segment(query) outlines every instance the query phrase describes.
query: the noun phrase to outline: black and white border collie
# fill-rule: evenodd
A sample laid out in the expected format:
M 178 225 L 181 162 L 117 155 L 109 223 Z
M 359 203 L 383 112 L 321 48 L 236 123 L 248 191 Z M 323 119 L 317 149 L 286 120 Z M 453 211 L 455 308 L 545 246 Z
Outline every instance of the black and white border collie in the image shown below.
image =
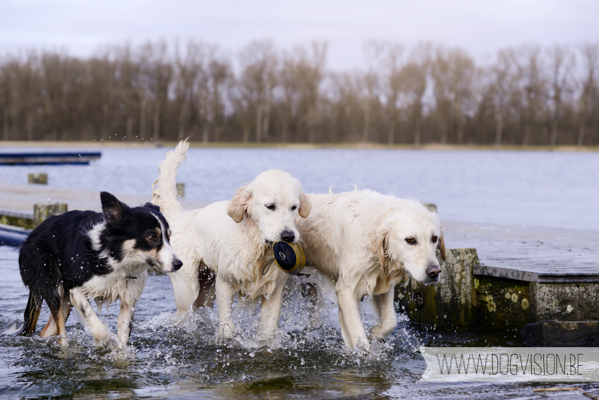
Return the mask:
M 140 297 L 146 282 L 148 267 L 155 267 L 167 273 L 177 271 L 182 264 L 169 242 L 170 230 L 167 222 L 156 206 L 148 203 L 142 207 L 130 208 L 108 192 L 101 192 L 102 213 L 87 211 L 73 211 L 49 218 L 33 230 L 21 248 L 19 258 L 21 277 L 30 292 L 22 327 L 11 333 L 16 334 L 34 333 L 42 305 L 42 298 L 48 305 L 52 315 L 39 336 L 46 337 L 58 334 L 63 345 L 67 345 L 65 323 L 73 306 L 85 326 L 98 341 L 114 337 L 110 330 L 97 316 L 90 303 L 91 298 L 95 300 L 100 311 L 103 303 L 111 303 L 120 298 L 120 308 L 117 338 L 120 344 L 127 344 L 130 337 L 135 304 Z

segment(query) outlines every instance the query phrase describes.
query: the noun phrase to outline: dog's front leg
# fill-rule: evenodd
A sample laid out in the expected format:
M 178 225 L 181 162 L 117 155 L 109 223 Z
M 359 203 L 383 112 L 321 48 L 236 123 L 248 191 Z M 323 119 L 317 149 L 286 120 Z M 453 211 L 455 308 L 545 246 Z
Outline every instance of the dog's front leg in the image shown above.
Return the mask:
M 339 319 L 343 338 L 347 346 L 352 349 L 358 345 L 367 350 L 371 347 L 368 340 L 361 320 L 360 307 L 360 300 L 356 297 L 352 288 L 348 287 L 337 288 L 337 294 L 339 306 Z
M 236 331 L 232 318 L 232 302 L 235 293 L 231 285 L 224 281 L 223 277 L 217 276 L 215 285 L 219 320 L 219 335 L 226 338 L 231 338 L 235 335 Z
M 173 286 L 176 307 L 179 313 L 184 313 L 192 309 L 194 302 L 198 296 L 199 290 L 199 286 L 197 268 L 198 268 L 197 263 L 193 258 L 188 256 L 186 253 L 181 253 L 181 260 L 183 264 L 180 270 L 168 274 Z
M 134 307 L 121 300 L 120 310 L 118 318 L 117 331 L 117 335 L 118 339 L 123 345 L 127 344 L 130 338 L 134 316 Z
M 274 291 L 269 298 L 263 296 L 261 306 L 261 317 L 260 326 L 258 332 L 259 339 L 265 339 L 271 337 L 274 333 L 278 326 L 281 312 L 282 292 L 286 282 L 283 282 L 278 284 Z
M 100 341 L 108 338 L 112 336 L 112 332 L 108 328 L 97 316 L 88 300 L 86 295 L 77 289 L 72 289 L 70 293 L 70 300 L 78 315 L 82 322 L 90 331 L 95 340 Z
M 379 320 L 379 324 L 373 327 L 370 332 L 377 339 L 383 339 L 389 335 L 394 330 L 397 325 L 397 322 L 393 304 L 394 298 L 394 289 L 392 288 L 386 293 L 374 296 L 375 304 L 378 312 Z

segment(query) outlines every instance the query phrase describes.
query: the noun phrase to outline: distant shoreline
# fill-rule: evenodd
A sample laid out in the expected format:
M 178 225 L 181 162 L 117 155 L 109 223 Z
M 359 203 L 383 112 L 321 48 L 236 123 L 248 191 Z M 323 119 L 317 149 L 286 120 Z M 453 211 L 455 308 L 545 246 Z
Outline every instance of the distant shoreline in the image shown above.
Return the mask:
M 490 145 L 459 145 L 434 143 L 416 146 L 406 144 L 388 145 L 372 143 L 320 143 L 316 144 L 304 143 L 256 143 L 230 142 L 204 143 L 199 141 L 191 143 L 191 147 L 204 148 L 246 148 L 301 149 L 305 150 L 318 149 L 345 149 L 368 150 L 422 150 L 445 151 L 543 151 L 570 152 L 599 152 L 599 146 L 560 146 L 532 145 L 528 146 L 504 145 L 497 147 Z M 158 145 L 151 141 L 126 142 L 122 141 L 0 141 L 0 148 L 27 147 L 48 147 L 109 148 L 166 148 L 175 147 L 178 142 L 174 141 L 158 142 Z

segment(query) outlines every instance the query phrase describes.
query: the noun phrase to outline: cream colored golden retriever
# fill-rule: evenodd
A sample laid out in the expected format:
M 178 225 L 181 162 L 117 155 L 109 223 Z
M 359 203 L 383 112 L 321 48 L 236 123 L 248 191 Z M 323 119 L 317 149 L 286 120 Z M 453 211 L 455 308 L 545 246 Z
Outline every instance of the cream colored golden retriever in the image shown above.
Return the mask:
M 279 170 L 269 170 L 257 176 L 254 181 L 240 188 L 230 201 L 217 202 L 201 209 L 184 211 L 177 198 L 175 179 L 180 162 L 185 161 L 189 144 L 182 140 L 174 151 L 169 152 L 159 167 L 160 173 L 153 190 L 153 203 L 159 205 L 172 230 L 171 244 L 183 262 L 182 268 L 169 276 L 172 282 L 178 312 L 185 312 L 195 307 L 212 304 L 212 290 L 215 289 L 219 320 L 219 333 L 226 338 L 234 337 L 236 330 L 232 318 L 232 300 L 237 293 L 243 300 L 261 300 L 261 315 L 259 337 L 270 337 L 278 325 L 281 308 L 281 296 L 288 274 L 275 267 L 263 270 L 264 259 L 273 242 L 279 241 L 296 242 L 301 238 L 296 225 L 296 220 L 307 217 L 311 209 L 310 202 L 304 194 L 299 181 L 287 173 Z
M 394 285 L 403 277 L 409 274 L 419 282 L 428 283 L 437 281 L 441 270 L 435 251 L 439 248 L 443 257 L 445 252 L 440 223 L 437 214 L 430 212 L 421 202 L 401 199 L 366 190 L 337 194 L 307 194 L 313 209 L 306 219 L 298 221 L 298 227 L 302 233 L 302 242 L 309 264 L 331 280 L 335 287 L 339 308 L 339 318 L 343 339 L 349 348 L 360 346 L 367 349 L 370 345 L 361 320 L 360 301 L 366 294 L 374 299 L 380 322 L 369 333 L 375 338 L 383 338 L 390 334 L 396 326 L 396 317 L 394 309 Z

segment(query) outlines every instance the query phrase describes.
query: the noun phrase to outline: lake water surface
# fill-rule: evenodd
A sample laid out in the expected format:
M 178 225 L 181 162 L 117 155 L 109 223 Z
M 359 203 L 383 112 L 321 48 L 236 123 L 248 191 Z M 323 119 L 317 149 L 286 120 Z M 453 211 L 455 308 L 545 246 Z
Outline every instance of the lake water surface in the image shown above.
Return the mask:
M 599 152 L 462 151 L 321 149 L 305 150 L 281 149 L 193 148 L 188 151 L 188 160 L 180 166 L 178 181 L 186 184 L 186 197 L 209 201 L 229 199 L 238 187 L 252 180 L 258 174 L 268 169 L 276 168 L 285 170 L 300 180 L 306 193 L 339 192 L 353 190 L 354 186 L 400 197 L 414 198 L 437 204 L 442 219 L 460 221 L 599 230 Z M 111 191 L 117 193 L 151 194 L 151 185 L 158 175 L 157 166 L 169 148 L 105 148 L 101 159 L 88 166 L 0 167 L 0 182 L 21 184 L 27 181 L 27 172 L 49 172 L 50 186 L 67 188 Z
M 417 383 L 426 366 L 416 347 L 420 346 L 522 346 L 517 337 L 487 333 L 442 333 L 415 328 L 400 314 L 399 326 L 385 342 L 376 345 L 372 354 L 366 355 L 346 350 L 341 339 L 335 303 L 321 295 L 322 310 L 317 328 L 307 329 L 307 302 L 302 298 L 299 278 L 290 281 L 284 302 L 280 336 L 265 348 L 253 339 L 259 316 L 252 307 L 238 307 L 235 314 L 244 334 L 229 343 L 215 339 L 216 323 L 215 309 L 184 316 L 176 316 L 171 284 L 167 276 L 150 276 L 137 308 L 130 347 L 122 351 L 109 344 L 96 346 L 73 314 L 66 325 L 71 347 L 63 350 L 55 341 L 32 337 L 0 336 L 0 396 L 8 398 L 386 398 L 436 399 L 481 398 L 537 398 L 530 389 L 549 386 L 541 384 L 447 384 Z M 179 182 L 186 182 L 186 197 L 210 201 L 231 198 L 236 188 L 267 168 L 282 168 L 301 180 L 306 192 L 346 191 L 358 187 L 437 203 L 442 219 L 561 228 L 599 230 L 599 153 L 446 151 L 218 149 L 190 149 L 188 161 L 180 167 Z M 158 164 L 168 149 L 102 149 L 102 159 L 89 166 L 21 167 L 0 167 L 0 182 L 24 183 L 28 172 L 49 172 L 51 186 L 150 195 Z M 14 248 L 0 247 L 0 332 L 21 321 L 28 296 L 18 273 L 18 252 Z M 113 306 L 101 316 L 115 332 L 118 306 Z M 375 323 L 368 302 L 362 315 L 368 328 Z M 39 321 L 38 332 L 50 315 L 45 307 Z

